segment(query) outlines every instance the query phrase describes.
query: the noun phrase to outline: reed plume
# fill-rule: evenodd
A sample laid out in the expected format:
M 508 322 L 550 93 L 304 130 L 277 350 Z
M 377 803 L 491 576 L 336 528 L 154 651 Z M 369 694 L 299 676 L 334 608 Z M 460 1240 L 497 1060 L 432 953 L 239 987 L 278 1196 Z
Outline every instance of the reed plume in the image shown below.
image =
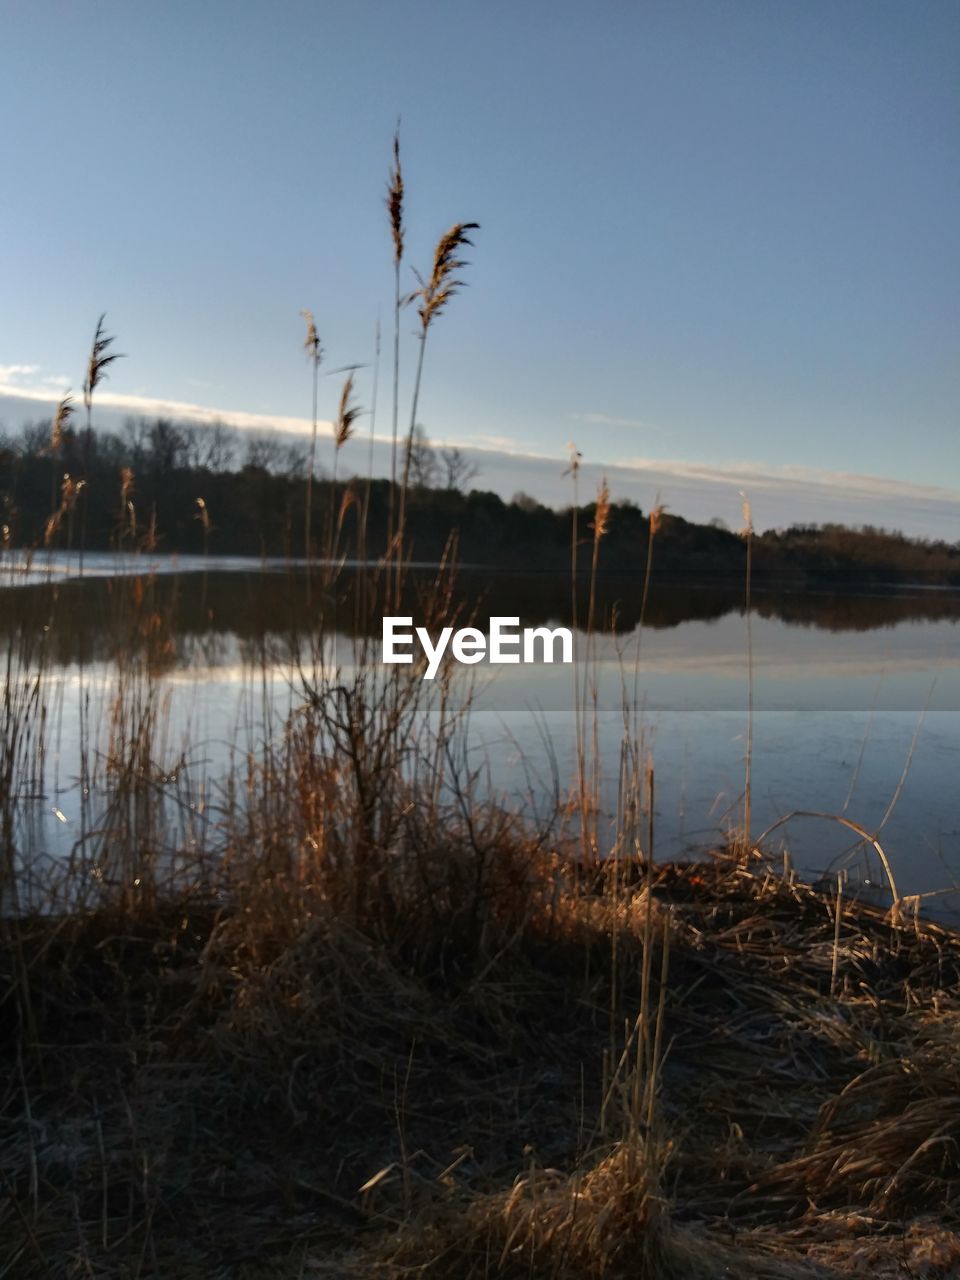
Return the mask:
M 360 408 L 351 403 L 354 387 L 354 377 L 352 371 L 346 378 L 342 388 L 334 429 L 334 437 L 336 454 L 343 447 L 352 436 L 355 423 L 361 412 Z
M 52 420 L 51 427 L 50 449 L 52 454 L 57 455 L 62 446 L 65 432 L 74 413 L 75 409 L 72 395 L 68 392 L 58 403 Z
M 423 337 L 434 318 L 443 310 L 451 298 L 464 286 L 465 282 L 456 278 L 455 272 L 470 264 L 456 256 L 462 248 L 473 244 L 465 232 L 479 228 L 479 223 L 456 223 L 440 239 L 436 247 L 433 266 L 429 279 L 425 281 L 419 276 L 420 288 L 411 295 L 411 302 L 419 300 L 418 313 L 420 317 Z
M 393 139 L 393 166 L 391 170 L 386 201 L 390 221 L 394 250 L 394 262 L 398 267 L 402 260 L 404 248 L 403 206 L 404 188 L 400 158 L 399 124 Z
M 69 474 L 65 472 L 61 488 L 63 510 L 68 513 L 74 511 L 80 492 L 86 487 L 86 481 L 82 479 L 78 480 L 73 479 Z
M 105 313 L 102 313 L 98 321 L 88 361 L 87 370 L 83 386 L 84 403 L 86 408 L 88 430 L 92 424 L 90 420 L 94 393 L 99 385 L 108 375 L 106 371 L 113 362 L 123 357 L 122 353 L 108 351 L 116 339 L 107 335 L 104 329 Z
M 595 547 L 607 532 L 609 527 L 610 511 L 610 496 L 608 483 L 605 476 L 599 486 L 594 518 L 590 526 L 594 531 L 594 541 Z
M 43 545 L 49 549 L 62 524 L 64 517 L 67 517 L 68 533 L 68 551 L 72 542 L 72 517 L 80 494 L 87 484 L 83 479 L 77 480 L 65 473 L 62 481 L 60 502 L 58 507 L 45 522 Z

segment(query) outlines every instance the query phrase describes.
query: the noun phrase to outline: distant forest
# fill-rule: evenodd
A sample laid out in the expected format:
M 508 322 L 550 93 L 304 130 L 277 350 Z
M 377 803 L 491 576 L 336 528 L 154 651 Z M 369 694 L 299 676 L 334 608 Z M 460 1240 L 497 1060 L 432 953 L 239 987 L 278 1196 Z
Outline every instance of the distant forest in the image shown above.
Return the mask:
M 255 436 L 223 426 L 197 426 L 161 419 L 128 421 L 120 433 L 65 429 L 53 449 L 49 422 L 28 426 L 15 436 L 0 433 L 0 531 L 3 547 L 43 547 L 104 550 L 149 546 L 161 552 L 261 556 L 302 556 L 305 546 L 307 448 L 276 436 Z M 408 552 L 416 560 L 437 560 L 454 533 L 460 563 L 533 571 L 568 571 L 574 510 L 551 508 L 520 492 L 510 501 L 473 486 L 477 473 L 461 451 L 434 449 L 420 432 L 414 446 L 407 511 Z M 960 585 L 960 544 L 918 540 L 878 528 L 829 524 L 768 531 L 753 537 L 753 572 L 758 582 Z M 338 529 L 338 554 L 351 558 L 363 551 L 359 529 L 366 508 L 366 554 L 376 557 L 386 549 L 391 482 L 320 475 L 313 483 L 312 538 L 319 554 L 333 528 Z M 654 539 L 652 570 L 657 578 L 716 582 L 743 578 L 747 540 L 717 521 L 701 525 L 664 512 Z M 644 573 L 649 542 L 649 514 L 630 501 L 612 503 L 600 557 L 600 572 Z M 595 506 L 591 502 L 576 510 L 580 567 L 589 568 Z

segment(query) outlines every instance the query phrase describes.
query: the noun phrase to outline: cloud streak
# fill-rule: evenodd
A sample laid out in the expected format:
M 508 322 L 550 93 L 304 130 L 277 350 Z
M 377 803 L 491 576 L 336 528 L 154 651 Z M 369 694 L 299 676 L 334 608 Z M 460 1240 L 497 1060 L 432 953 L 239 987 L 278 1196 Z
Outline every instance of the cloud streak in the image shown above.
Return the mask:
M 665 460 L 645 458 L 628 458 L 615 465 L 642 473 L 668 474 L 674 479 L 749 490 L 750 486 L 759 485 L 766 491 L 789 491 L 798 488 L 825 488 L 877 499 L 913 497 L 952 502 L 960 506 L 960 490 L 948 487 L 919 484 L 866 474 L 832 471 L 795 465 L 776 465 L 748 462 L 739 462 L 728 464 L 704 464 L 679 460 Z M 877 511 L 878 522 L 884 513 Z
M 276 430 L 298 435 L 309 434 L 313 426 L 307 418 L 257 413 L 208 406 L 192 402 L 98 389 L 95 401 L 99 407 L 145 416 L 159 416 L 203 424 L 222 422 L 246 430 Z M 59 398 L 54 389 L 68 385 L 68 379 L 58 376 L 24 384 L 19 380 L 23 377 L 35 377 L 41 367 L 34 365 L 0 365 L 0 396 L 49 404 L 55 403 Z M 332 434 L 332 425 L 328 420 L 318 424 L 321 434 Z
M 649 510 L 660 495 L 673 512 L 698 521 L 719 516 L 736 528 L 740 520 L 740 489 L 748 492 L 757 529 L 830 521 L 854 524 L 870 523 L 955 542 L 960 536 L 960 489 L 906 482 L 888 477 L 741 461 L 719 464 L 635 456 L 593 463 L 589 448 L 580 475 L 581 500 L 587 500 L 604 474 L 608 477 L 615 498 L 630 498 Z M 492 489 L 507 498 L 523 488 L 548 504 L 565 505 L 573 499 L 569 481 L 561 478 L 567 460 L 560 446 L 554 454 L 533 450 L 508 436 L 480 433 L 455 440 L 434 440 L 435 446 L 457 445 L 480 466 L 479 487 Z M 245 431 L 276 432 L 301 440 L 311 433 L 308 418 L 241 411 L 186 401 L 106 390 L 96 397 L 102 421 L 125 414 L 166 417 L 201 424 L 222 422 Z M 0 364 L 0 407 L 25 416 L 32 404 L 51 406 L 61 397 L 66 378 L 45 377 L 37 364 Z M 345 464 L 366 472 L 367 432 L 346 446 Z M 375 435 L 374 473 L 390 474 L 390 441 L 386 435 Z M 613 422 L 603 414 L 579 415 L 584 422 L 590 415 L 598 426 Z M 333 432 L 330 422 L 318 423 L 320 435 L 329 439 Z
M 590 411 L 569 414 L 570 418 L 584 423 L 588 425 L 611 426 L 642 430 L 660 435 L 668 435 L 672 434 L 669 430 L 645 420 L 628 417 L 615 416 L 600 412 Z

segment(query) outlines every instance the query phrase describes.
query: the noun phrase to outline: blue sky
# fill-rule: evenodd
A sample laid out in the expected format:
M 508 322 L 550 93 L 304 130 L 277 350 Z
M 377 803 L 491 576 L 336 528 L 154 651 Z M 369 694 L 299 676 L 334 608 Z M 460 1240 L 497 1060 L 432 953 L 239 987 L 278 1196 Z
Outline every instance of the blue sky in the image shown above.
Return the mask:
M 310 410 L 300 308 L 314 309 L 331 365 L 371 359 L 377 312 L 390 325 L 391 248 L 382 201 L 394 120 L 402 115 L 410 262 L 425 270 L 437 235 L 458 218 L 480 221 L 465 290 L 431 332 L 420 417 L 431 437 L 484 448 L 482 479 L 508 492 L 512 482 L 556 500 L 567 440 L 643 501 L 656 485 L 680 512 L 732 516 L 746 482 L 769 518 L 825 518 L 816 495 L 826 489 L 835 513 L 960 537 L 960 254 L 960 6 L 950 0 L 652 0 L 587 3 L 218 3 L 7 2 L 0 65 L 5 171 L 0 234 L 0 419 L 14 427 L 68 381 L 78 390 L 93 326 L 103 309 L 127 359 L 114 367 L 103 404 L 116 412 L 170 402 L 294 427 Z M 414 359 L 412 312 L 404 320 L 406 370 Z M 377 432 L 389 431 L 384 376 Z M 321 411 L 332 412 L 338 387 L 328 380 Z M 370 404 L 369 371 L 361 375 L 361 400 Z

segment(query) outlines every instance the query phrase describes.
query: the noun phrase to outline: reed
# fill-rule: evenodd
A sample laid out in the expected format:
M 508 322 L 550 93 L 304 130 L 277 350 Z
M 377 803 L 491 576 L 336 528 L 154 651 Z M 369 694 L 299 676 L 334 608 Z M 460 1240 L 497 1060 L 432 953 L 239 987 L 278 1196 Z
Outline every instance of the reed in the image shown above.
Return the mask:
M 446 308 L 451 300 L 465 285 L 456 273 L 469 264 L 458 256 L 464 247 L 473 245 L 467 232 L 479 229 L 478 222 L 455 223 L 439 240 L 435 249 L 432 268 L 427 279 L 415 272 L 419 287 L 408 296 L 406 304 L 415 304 L 420 322 L 418 337 L 419 345 L 413 387 L 409 427 L 404 452 L 403 472 L 400 489 L 397 534 L 401 547 L 405 529 L 406 502 L 420 394 L 427 337 L 435 320 Z
M 402 306 L 400 279 L 400 270 L 404 254 L 405 233 L 404 224 L 404 188 L 400 152 L 399 121 L 393 140 L 393 163 L 389 177 L 386 202 L 393 248 L 394 296 L 392 435 L 390 485 L 387 530 L 387 545 L 392 545 L 395 512 L 394 507 L 397 476 L 399 413 L 400 341 L 400 321 Z
M 306 335 L 304 346 L 311 365 L 312 408 L 311 419 L 311 440 L 306 480 L 304 526 L 304 556 L 306 564 L 306 586 L 308 602 L 311 594 L 312 534 L 312 504 L 313 488 L 316 466 L 316 452 L 318 425 L 318 389 L 319 371 L 324 356 L 313 313 L 306 309 L 300 313 L 306 324 Z
M 92 411 L 95 392 L 101 384 L 109 375 L 108 371 L 115 361 L 125 357 L 120 353 L 111 351 L 115 338 L 107 334 L 104 327 L 105 317 L 104 312 L 98 319 L 88 358 L 82 391 L 86 417 L 86 428 L 82 453 L 83 469 L 82 485 L 86 484 L 89 478 L 89 452 L 92 440 Z M 86 504 L 82 505 L 81 524 L 80 571 L 82 575 L 86 536 Z

